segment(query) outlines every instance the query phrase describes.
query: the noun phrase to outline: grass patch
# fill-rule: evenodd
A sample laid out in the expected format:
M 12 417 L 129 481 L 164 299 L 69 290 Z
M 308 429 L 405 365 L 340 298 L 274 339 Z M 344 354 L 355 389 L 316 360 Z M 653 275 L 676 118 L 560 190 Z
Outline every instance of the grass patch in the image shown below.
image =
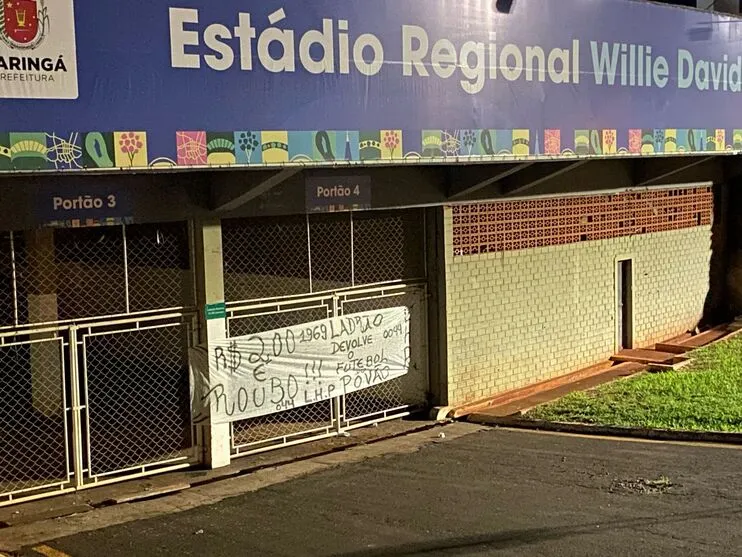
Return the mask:
M 694 351 L 690 355 L 693 360 L 690 365 L 678 371 L 643 375 L 613 382 L 589 391 L 572 393 L 559 400 L 533 409 L 525 416 L 532 419 L 625 427 L 697 431 L 742 432 L 742 334 L 728 340 Z

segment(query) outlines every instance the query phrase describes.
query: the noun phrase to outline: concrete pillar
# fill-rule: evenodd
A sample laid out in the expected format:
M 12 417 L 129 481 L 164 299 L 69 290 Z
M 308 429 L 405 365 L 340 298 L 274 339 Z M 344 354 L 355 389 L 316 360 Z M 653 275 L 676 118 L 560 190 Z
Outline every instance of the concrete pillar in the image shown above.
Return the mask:
M 222 244 L 222 233 L 220 219 L 195 222 L 194 225 L 197 295 L 200 320 L 200 344 L 206 348 L 210 343 L 226 338 L 226 316 L 219 317 L 218 312 L 213 311 L 214 307 L 225 302 L 224 290 Z M 200 426 L 200 441 L 204 449 L 205 464 L 212 469 L 229 465 L 231 449 L 229 424 L 213 424 L 208 420 Z
M 443 407 L 448 404 L 448 359 L 447 355 L 448 335 L 446 316 L 446 261 L 445 250 L 447 245 L 446 234 L 452 235 L 451 230 L 447 231 L 444 225 L 444 210 L 439 207 L 429 209 L 426 216 L 427 250 L 427 273 L 429 286 L 428 315 L 428 331 L 430 386 L 434 406 Z
M 57 272 L 55 258 L 54 232 L 50 229 L 28 231 L 25 236 L 28 256 L 28 318 L 30 323 L 52 323 L 58 320 Z M 60 416 L 62 411 L 62 363 L 59 343 L 51 341 L 45 342 L 37 342 L 55 338 L 55 333 L 32 334 L 31 336 L 30 357 L 33 408 L 47 417 Z

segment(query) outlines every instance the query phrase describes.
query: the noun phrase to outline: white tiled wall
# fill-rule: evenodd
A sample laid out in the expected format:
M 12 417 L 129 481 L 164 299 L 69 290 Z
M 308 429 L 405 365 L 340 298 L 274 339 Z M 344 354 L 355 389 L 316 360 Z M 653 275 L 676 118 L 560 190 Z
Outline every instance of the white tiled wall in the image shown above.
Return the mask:
M 625 256 L 633 258 L 634 276 L 634 346 L 645 346 L 674 336 L 694 327 L 701 315 L 709 284 L 710 226 L 548 247 L 459 257 L 453 257 L 451 208 L 445 208 L 448 384 L 448 404 L 460 404 L 569 373 L 605 360 L 614 353 L 616 334 L 616 259 Z

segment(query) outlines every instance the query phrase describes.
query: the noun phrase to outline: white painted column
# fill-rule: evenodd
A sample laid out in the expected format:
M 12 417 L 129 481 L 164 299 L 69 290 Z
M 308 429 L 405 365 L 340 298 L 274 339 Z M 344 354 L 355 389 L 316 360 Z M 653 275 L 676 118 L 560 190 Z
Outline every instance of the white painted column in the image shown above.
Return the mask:
M 198 304 L 200 311 L 200 345 L 208 349 L 209 344 L 226 338 L 226 317 L 222 308 L 225 301 L 224 292 L 222 237 L 221 221 L 217 219 L 194 223 L 197 294 Z M 199 436 L 204 452 L 205 464 L 213 469 L 229 465 L 231 449 L 229 424 L 213 424 L 209 419 L 198 426 L 201 430 Z

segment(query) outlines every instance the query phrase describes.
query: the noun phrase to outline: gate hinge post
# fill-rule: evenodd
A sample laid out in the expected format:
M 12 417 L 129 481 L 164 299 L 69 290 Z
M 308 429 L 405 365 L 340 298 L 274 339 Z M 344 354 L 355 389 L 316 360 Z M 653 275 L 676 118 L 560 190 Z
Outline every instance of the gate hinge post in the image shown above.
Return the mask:
M 73 325 L 69 329 L 70 374 L 71 406 L 72 428 L 73 432 L 72 439 L 73 463 L 74 471 L 75 485 L 78 489 L 84 485 L 83 427 L 82 418 L 82 411 L 84 407 L 81 400 L 81 394 L 84 383 L 79 367 L 79 353 L 78 336 L 79 326 Z

